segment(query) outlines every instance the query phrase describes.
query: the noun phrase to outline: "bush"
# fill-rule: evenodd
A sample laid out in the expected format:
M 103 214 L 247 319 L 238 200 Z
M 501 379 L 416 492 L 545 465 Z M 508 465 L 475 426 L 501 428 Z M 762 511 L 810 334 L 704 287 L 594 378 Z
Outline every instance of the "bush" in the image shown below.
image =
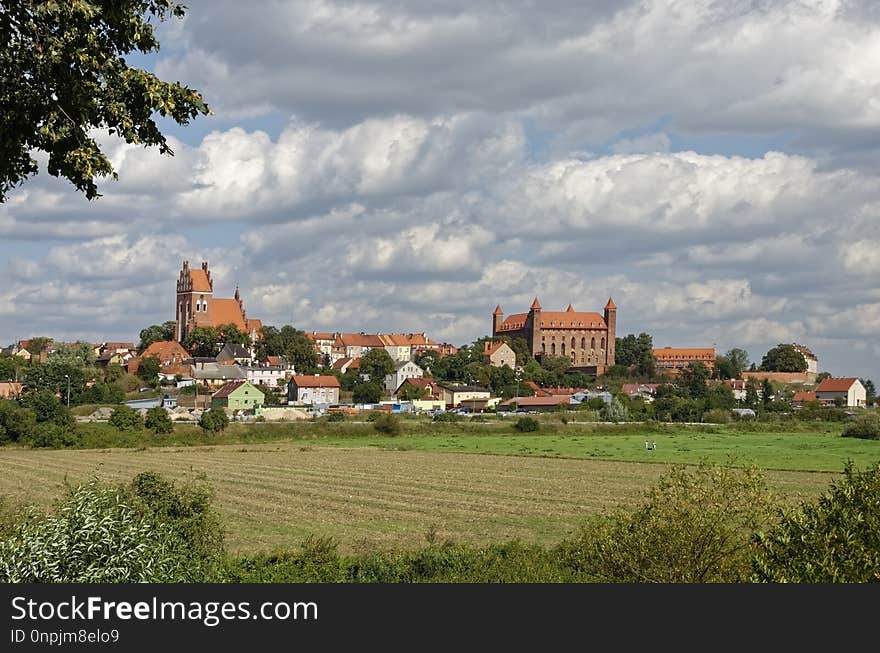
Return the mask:
M 115 408 L 108 421 L 109 424 L 113 426 L 119 431 L 138 431 L 144 428 L 144 422 L 143 418 L 139 412 L 129 406 L 122 405 Z
M 627 408 L 615 397 L 601 409 L 600 413 L 604 421 L 619 422 L 626 421 L 629 416 Z
M 326 416 L 326 422 L 341 422 L 345 421 L 345 415 L 341 412 L 335 411 L 333 412 L 329 412 Z
M 531 417 L 520 417 L 514 424 L 514 429 L 520 432 L 535 432 L 539 430 L 540 424 L 537 420 Z
M 33 411 L 27 408 L 20 407 L 16 402 L 0 399 L 0 445 L 10 442 L 26 441 L 31 437 L 37 426 L 36 417 Z
M 81 440 L 75 428 L 64 426 L 50 422 L 45 422 L 38 425 L 24 442 L 35 448 L 62 448 L 74 446 Z
M 880 578 L 880 478 L 880 462 L 862 472 L 855 471 L 850 461 L 845 467 L 843 477 L 831 483 L 830 490 L 813 503 L 803 503 L 798 509 L 783 516 L 781 523 L 768 531 L 755 537 L 757 551 L 753 560 L 754 580 L 760 582 L 845 583 L 877 582 Z
M 222 532 L 204 491 L 176 488 L 155 475 L 141 475 L 130 487 L 105 485 L 95 480 L 71 490 L 54 514 L 21 519 L 8 535 L 0 541 L 0 583 L 79 583 L 138 582 L 168 583 L 181 582 L 208 582 L 214 580 L 224 553 Z
M 199 420 L 199 426 L 207 432 L 213 433 L 222 432 L 229 425 L 229 419 L 224 409 L 219 408 L 217 409 L 211 409 L 203 412 Z
M 773 513 L 773 502 L 762 477 L 754 470 L 702 465 L 692 471 L 677 466 L 650 491 L 647 502 L 633 512 L 621 512 L 611 519 L 584 527 L 578 536 L 562 544 L 568 566 L 600 582 L 659 583 L 739 582 L 748 578 L 751 571 L 752 534 L 769 523 Z
M 445 412 L 439 412 L 434 414 L 432 418 L 432 422 L 444 423 L 459 422 L 465 419 L 463 416 L 457 413 L 453 412 L 443 411 Z
M 402 429 L 400 420 L 397 415 L 389 413 L 383 413 L 378 416 L 373 425 L 375 430 L 381 433 L 391 436 L 396 436 L 400 435 Z
M 842 437 L 850 437 L 876 440 L 880 439 L 880 415 L 876 412 L 870 412 L 858 416 L 843 429 Z
M 715 408 L 705 412 L 703 415 L 703 421 L 707 423 L 720 424 L 726 424 L 732 421 L 731 411 L 719 408 Z
M 162 407 L 156 407 L 148 410 L 144 420 L 145 427 L 152 430 L 158 434 L 168 434 L 173 432 L 173 423 L 166 409 Z

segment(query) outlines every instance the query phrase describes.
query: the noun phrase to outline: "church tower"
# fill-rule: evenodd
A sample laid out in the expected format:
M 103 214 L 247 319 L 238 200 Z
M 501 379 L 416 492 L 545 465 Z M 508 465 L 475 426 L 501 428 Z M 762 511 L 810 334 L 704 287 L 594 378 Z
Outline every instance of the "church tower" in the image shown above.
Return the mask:
M 616 318 L 617 308 L 610 296 L 604 310 L 604 318 L 607 328 L 607 345 L 605 355 L 605 363 L 606 369 L 614 365 L 615 361 L 616 337 Z
M 203 262 L 200 269 L 190 269 L 188 261 L 184 261 L 177 284 L 176 319 L 176 339 L 181 343 L 193 329 L 201 323 L 211 324 L 211 302 L 213 294 L 213 284 L 207 262 Z

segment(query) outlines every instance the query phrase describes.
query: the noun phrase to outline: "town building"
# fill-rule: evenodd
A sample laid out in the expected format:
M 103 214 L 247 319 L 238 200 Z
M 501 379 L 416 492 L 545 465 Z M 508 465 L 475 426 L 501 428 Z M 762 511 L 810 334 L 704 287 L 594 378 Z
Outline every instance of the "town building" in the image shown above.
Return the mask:
M 455 407 L 464 406 L 478 409 L 484 407 L 491 397 L 490 391 L 486 388 L 475 386 L 451 384 L 442 384 L 438 384 L 442 393 L 442 399 L 445 405 L 449 407 Z
M 240 344 L 225 343 L 216 357 L 216 361 L 222 364 L 228 364 L 251 365 L 254 357 L 252 351 Z
M 675 374 L 687 367 L 692 363 L 703 363 L 710 371 L 715 369 L 716 353 L 714 348 L 681 348 L 665 347 L 653 349 L 653 354 L 656 361 L 656 370 L 661 373 L 668 372 Z
M 331 375 L 294 375 L 288 382 L 288 405 L 301 404 L 334 404 L 339 403 L 340 384 L 337 378 Z
M 262 407 L 265 401 L 265 396 L 260 390 L 247 380 L 240 380 L 227 383 L 219 390 L 212 395 L 211 408 L 223 408 L 232 411 L 255 411 Z
M 214 361 L 199 361 L 193 363 L 191 367 L 191 377 L 198 383 L 206 384 L 210 387 L 221 387 L 230 381 L 245 380 L 247 379 L 246 373 L 237 365 L 226 365 L 218 363 Z
M 405 388 L 412 387 L 421 389 L 423 393 L 422 400 L 442 400 L 443 394 L 442 390 L 432 377 L 410 377 L 403 380 L 393 393 L 396 398 Z
M 166 368 L 170 366 L 177 366 L 181 365 L 191 357 L 190 353 L 180 345 L 177 341 L 172 340 L 170 341 L 158 341 L 149 345 L 140 356 L 141 359 L 150 357 L 158 359 L 161 368 Z
M 9 381 L 0 381 L 0 398 L 5 399 L 16 399 L 20 398 L 23 390 L 23 384 L 19 382 Z
M 845 407 L 864 407 L 866 403 L 866 389 L 858 378 L 851 377 L 841 378 L 830 377 L 823 380 L 815 389 L 816 400 L 823 404 L 834 404 L 836 400 L 842 401 Z
M 243 366 L 239 367 L 245 372 L 247 380 L 255 385 L 264 385 L 268 387 L 282 387 L 286 385 L 286 371 L 280 367 L 276 366 Z
M 617 308 L 612 299 L 608 300 L 603 313 L 575 311 L 571 304 L 562 312 L 545 311 L 536 297 L 527 313 L 511 314 L 506 319 L 499 304 L 493 313 L 492 337 L 505 336 L 524 339 L 532 356 L 539 360 L 545 356 L 564 356 L 571 359 L 573 368 L 592 374 L 602 374 L 608 368 L 614 365 Z
M 505 365 L 512 369 L 516 369 L 516 354 L 506 342 L 501 341 L 491 342 L 488 341 L 484 343 L 484 355 L 489 359 L 489 364 L 495 367 L 501 367 Z
M 802 354 L 807 364 L 807 368 L 806 372 L 814 375 L 818 375 L 818 358 L 810 349 L 803 345 L 792 343 L 793 348 L 797 351 Z
M 195 327 L 216 327 L 231 324 L 249 336 L 253 342 L 262 337 L 262 324 L 260 320 L 248 318 L 237 287 L 232 299 L 213 297 L 213 281 L 207 262 L 203 262 L 200 268 L 189 268 L 189 261 L 184 261 L 177 284 L 176 317 L 176 327 L 175 336 L 177 341 L 182 343 Z
M 404 361 L 396 361 L 394 373 L 385 376 L 385 389 L 390 392 L 394 392 L 401 384 L 405 379 L 412 378 L 421 378 L 424 374 L 423 369 L 408 359 Z

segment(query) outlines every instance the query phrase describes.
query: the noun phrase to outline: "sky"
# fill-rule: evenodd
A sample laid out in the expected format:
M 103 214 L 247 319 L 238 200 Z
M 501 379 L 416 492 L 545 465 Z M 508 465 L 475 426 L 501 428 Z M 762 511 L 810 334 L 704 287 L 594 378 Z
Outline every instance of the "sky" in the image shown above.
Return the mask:
M 880 5 L 874 0 L 495 0 L 275 1 L 187 0 L 187 16 L 159 26 L 161 52 L 129 61 L 202 92 L 213 113 L 186 126 L 162 122 L 175 156 L 100 137 L 120 177 L 100 183 L 101 198 L 91 201 L 43 170 L 0 203 L 0 345 L 42 334 L 62 340 L 136 340 L 141 328 L 174 318 L 175 285 L 182 260 L 210 262 L 216 295 L 230 297 L 238 284 L 249 316 L 306 330 L 427 333 L 436 340 L 461 345 L 490 332 L 492 311 L 525 312 L 536 295 L 546 310 L 601 311 L 610 295 L 618 307 L 618 334 L 648 332 L 657 346 L 744 348 L 755 363 L 778 342 L 797 342 L 812 348 L 823 372 L 880 379 L 880 288 L 876 285 L 880 246 Z

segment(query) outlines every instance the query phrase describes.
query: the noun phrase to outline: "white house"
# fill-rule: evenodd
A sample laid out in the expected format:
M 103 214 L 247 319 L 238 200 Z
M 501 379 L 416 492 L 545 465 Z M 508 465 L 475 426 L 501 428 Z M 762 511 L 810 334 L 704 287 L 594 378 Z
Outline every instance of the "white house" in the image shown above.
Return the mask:
M 815 390 L 816 400 L 824 404 L 831 404 L 837 399 L 842 399 L 847 407 L 864 407 L 866 404 L 866 390 L 858 378 L 836 378 L 832 377 L 823 380 Z
M 516 353 L 504 342 L 490 342 L 488 341 L 484 343 L 484 356 L 488 357 L 490 364 L 495 367 L 501 367 L 506 365 L 512 369 L 516 369 Z
M 288 404 L 334 404 L 339 403 L 340 384 L 337 378 L 331 375 L 319 375 L 296 375 L 291 378 L 288 384 Z
M 396 391 L 404 381 L 409 378 L 420 378 L 424 376 L 424 371 L 412 361 L 407 360 L 395 362 L 396 370 L 391 374 L 385 376 L 385 388 L 390 392 Z
M 269 387 L 279 387 L 285 384 L 286 375 L 284 370 L 280 367 L 270 366 L 244 366 L 240 367 L 245 371 L 247 380 L 256 385 L 263 384 Z

